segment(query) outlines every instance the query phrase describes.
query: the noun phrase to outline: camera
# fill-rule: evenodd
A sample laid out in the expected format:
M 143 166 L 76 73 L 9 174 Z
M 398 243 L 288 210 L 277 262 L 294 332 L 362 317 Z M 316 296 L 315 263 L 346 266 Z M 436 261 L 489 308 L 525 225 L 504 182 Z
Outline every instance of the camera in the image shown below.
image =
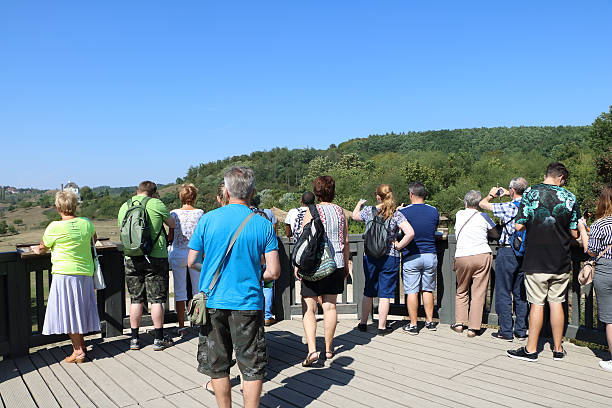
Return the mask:
M 500 187 L 497 191 L 497 196 L 500 197 L 503 195 L 503 189 L 501 188 Z

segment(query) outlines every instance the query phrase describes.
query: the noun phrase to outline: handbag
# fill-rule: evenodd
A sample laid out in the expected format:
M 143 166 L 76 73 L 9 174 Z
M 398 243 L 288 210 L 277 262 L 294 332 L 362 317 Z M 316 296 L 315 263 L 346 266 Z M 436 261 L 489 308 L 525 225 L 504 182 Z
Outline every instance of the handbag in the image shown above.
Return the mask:
M 93 274 L 94 288 L 96 290 L 102 290 L 106 288 L 106 285 L 104 279 L 95 244 L 94 240 L 92 235 L 92 243 L 94 254 L 94 276 Z
M 462 226 L 459 230 L 456 235 L 456 241 L 458 242 L 459 235 L 462 230 L 474 216 L 480 212 L 477 211 L 471 215 L 468 219 Z M 456 271 L 456 261 L 455 256 L 453 256 L 452 261 L 452 271 Z
M 313 274 L 305 274 L 301 273 L 301 269 L 298 269 L 298 275 L 301 279 L 309 281 L 317 281 L 322 279 L 332 274 L 336 271 L 337 267 L 334 257 L 333 251 L 326 238 L 323 242 L 323 248 L 321 256 L 319 265 L 316 270 Z
M 593 280 L 594 275 L 595 271 L 596 262 L 600 259 L 603 254 L 611 249 L 612 245 L 609 245 L 606 249 L 601 252 L 596 258 L 585 262 L 579 273 L 578 278 L 578 282 L 583 286 L 590 284 Z
M 197 293 L 189 302 L 187 306 L 187 316 L 192 326 L 197 325 L 204 325 L 208 322 L 207 301 L 218 280 L 224 264 L 234 244 L 244 227 L 255 214 L 253 211 L 242 221 L 232 237 L 223 257 L 215 272 L 207 293 L 201 292 Z

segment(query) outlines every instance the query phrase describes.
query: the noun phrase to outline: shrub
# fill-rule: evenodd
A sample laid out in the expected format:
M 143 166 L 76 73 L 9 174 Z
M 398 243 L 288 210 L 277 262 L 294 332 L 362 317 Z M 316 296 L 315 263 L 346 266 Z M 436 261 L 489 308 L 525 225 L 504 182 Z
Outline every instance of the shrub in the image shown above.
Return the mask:
M 18 218 L 19 219 L 14 219 L 13 223 L 16 225 L 23 225 L 23 220 Z

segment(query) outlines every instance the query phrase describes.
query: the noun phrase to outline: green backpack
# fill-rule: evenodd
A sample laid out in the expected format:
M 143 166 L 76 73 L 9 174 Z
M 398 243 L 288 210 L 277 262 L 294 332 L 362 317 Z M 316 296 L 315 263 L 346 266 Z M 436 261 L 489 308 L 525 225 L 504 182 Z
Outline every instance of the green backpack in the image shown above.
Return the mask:
M 151 197 L 143 197 L 140 201 L 131 199 L 126 202 L 128 208 L 122 221 L 120 229 L 120 240 L 122 244 L 124 255 L 129 256 L 138 256 L 149 255 L 153 249 L 153 245 L 160 237 L 162 230 L 164 230 L 163 225 L 154 241 L 151 238 L 151 223 L 146 208 L 148 202 Z

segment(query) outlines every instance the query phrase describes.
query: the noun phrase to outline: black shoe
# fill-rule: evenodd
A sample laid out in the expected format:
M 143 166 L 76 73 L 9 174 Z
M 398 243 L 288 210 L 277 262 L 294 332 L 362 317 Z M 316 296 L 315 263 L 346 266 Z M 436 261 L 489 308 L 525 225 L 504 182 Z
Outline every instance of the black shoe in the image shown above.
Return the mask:
M 381 336 L 385 336 L 393 332 L 393 330 L 391 327 L 387 327 L 383 329 L 378 328 L 377 335 Z
M 507 350 L 507 356 L 513 358 L 522 360 L 526 361 L 535 362 L 538 360 L 538 352 L 530 353 L 527 352 L 525 347 L 521 347 L 521 348 L 514 350 Z
M 510 342 L 514 341 L 513 340 L 512 336 L 511 338 L 503 336 L 499 331 L 497 332 L 495 332 L 491 333 L 491 336 L 497 339 L 506 341 Z
M 406 324 L 406 325 L 402 327 L 403 331 L 411 335 L 417 335 L 418 333 L 418 328 L 416 325 Z
M 527 340 L 528 336 L 526 335 L 522 335 L 524 336 L 519 335 L 515 332 L 514 331 L 514 336 L 517 340 L 522 341 L 523 341 Z
M 560 352 L 554 351 L 553 349 L 553 360 L 558 361 L 563 360 L 564 358 L 567 354 L 566 350 L 562 347 L 562 351 Z
M 438 322 L 437 322 L 431 321 L 433 322 L 426 322 L 424 327 L 430 331 L 436 331 L 437 329 Z
M 362 332 L 366 332 L 367 330 L 367 324 L 361 323 L 359 323 L 357 327 L 358 330 Z

